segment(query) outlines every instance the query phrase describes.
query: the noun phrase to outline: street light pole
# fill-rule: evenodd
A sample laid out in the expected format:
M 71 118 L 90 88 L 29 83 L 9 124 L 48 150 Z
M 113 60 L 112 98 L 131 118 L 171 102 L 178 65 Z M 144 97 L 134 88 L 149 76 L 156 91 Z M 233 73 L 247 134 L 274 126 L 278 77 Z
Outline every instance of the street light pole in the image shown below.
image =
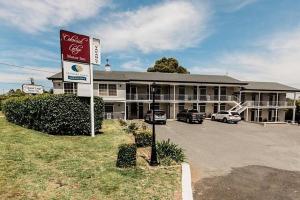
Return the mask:
M 155 126 L 155 111 L 154 107 L 155 103 L 155 93 L 156 87 L 155 89 L 156 84 L 154 82 L 152 85 L 152 143 L 151 154 L 150 165 L 152 166 L 156 166 L 158 165 L 157 152 L 156 147 L 156 143 Z

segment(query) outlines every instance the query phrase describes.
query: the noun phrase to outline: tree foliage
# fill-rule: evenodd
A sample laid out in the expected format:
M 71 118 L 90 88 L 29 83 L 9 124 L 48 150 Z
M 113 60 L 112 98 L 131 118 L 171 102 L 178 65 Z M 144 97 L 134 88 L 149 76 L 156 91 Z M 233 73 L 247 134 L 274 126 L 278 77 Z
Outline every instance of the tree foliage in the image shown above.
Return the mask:
M 153 67 L 150 67 L 146 70 L 149 72 L 154 72 L 171 73 L 178 73 L 187 74 L 189 73 L 186 68 L 182 67 L 175 58 L 168 58 L 164 57 L 156 61 Z

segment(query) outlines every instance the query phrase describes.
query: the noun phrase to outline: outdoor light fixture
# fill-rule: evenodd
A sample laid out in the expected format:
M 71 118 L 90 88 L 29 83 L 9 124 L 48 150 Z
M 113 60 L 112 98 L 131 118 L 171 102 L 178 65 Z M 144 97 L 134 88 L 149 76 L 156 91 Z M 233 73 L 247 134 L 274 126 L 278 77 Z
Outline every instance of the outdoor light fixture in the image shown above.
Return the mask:
M 155 103 L 156 84 L 155 81 L 152 85 L 152 116 L 152 141 L 151 154 L 150 165 L 153 166 L 157 166 L 159 164 L 158 161 L 157 156 L 156 143 L 155 126 L 155 111 L 154 107 Z

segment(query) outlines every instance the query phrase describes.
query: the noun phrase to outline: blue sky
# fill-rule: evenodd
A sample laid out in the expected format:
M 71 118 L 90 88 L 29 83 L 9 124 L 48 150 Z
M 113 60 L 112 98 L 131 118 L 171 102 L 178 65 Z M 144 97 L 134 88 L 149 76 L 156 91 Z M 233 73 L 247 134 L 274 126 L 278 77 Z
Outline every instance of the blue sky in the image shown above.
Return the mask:
M 294 0 L 199 0 L 191 1 L 126 0 L 119 1 L 109 0 L 51 0 L 23 0 L 17 4 L 12 1 L 0 0 L 0 63 L 5 63 L 24 66 L 24 69 L 0 64 L 0 93 L 11 88 L 20 88 L 22 84 L 29 82 L 29 78 L 33 77 L 37 84 L 41 84 L 47 89 L 51 89 L 51 82 L 45 78 L 61 70 L 60 61 L 59 30 L 64 29 L 97 37 L 101 39 L 102 45 L 102 60 L 109 58 L 113 70 L 145 71 L 148 67 L 153 65 L 154 61 L 164 56 L 177 58 L 181 64 L 192 73 L 229 75 L 242 80 L 269 81 L 276 81 L 300 88 L 300 20 L 300 1 Z M 105 62 L 101 66 L 95 68 L 103 70 Z

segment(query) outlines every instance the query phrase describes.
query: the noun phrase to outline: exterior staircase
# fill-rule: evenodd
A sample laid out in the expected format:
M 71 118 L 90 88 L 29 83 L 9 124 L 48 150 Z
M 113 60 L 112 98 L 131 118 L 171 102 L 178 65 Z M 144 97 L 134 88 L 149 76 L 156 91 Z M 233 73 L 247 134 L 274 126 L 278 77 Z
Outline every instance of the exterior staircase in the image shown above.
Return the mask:
M 236 101 L 236 105 L 227 111 L 234 111 L 239 113 L 240 114 L 248 108 L 248 102 L 241 103 L 237 103 Z

